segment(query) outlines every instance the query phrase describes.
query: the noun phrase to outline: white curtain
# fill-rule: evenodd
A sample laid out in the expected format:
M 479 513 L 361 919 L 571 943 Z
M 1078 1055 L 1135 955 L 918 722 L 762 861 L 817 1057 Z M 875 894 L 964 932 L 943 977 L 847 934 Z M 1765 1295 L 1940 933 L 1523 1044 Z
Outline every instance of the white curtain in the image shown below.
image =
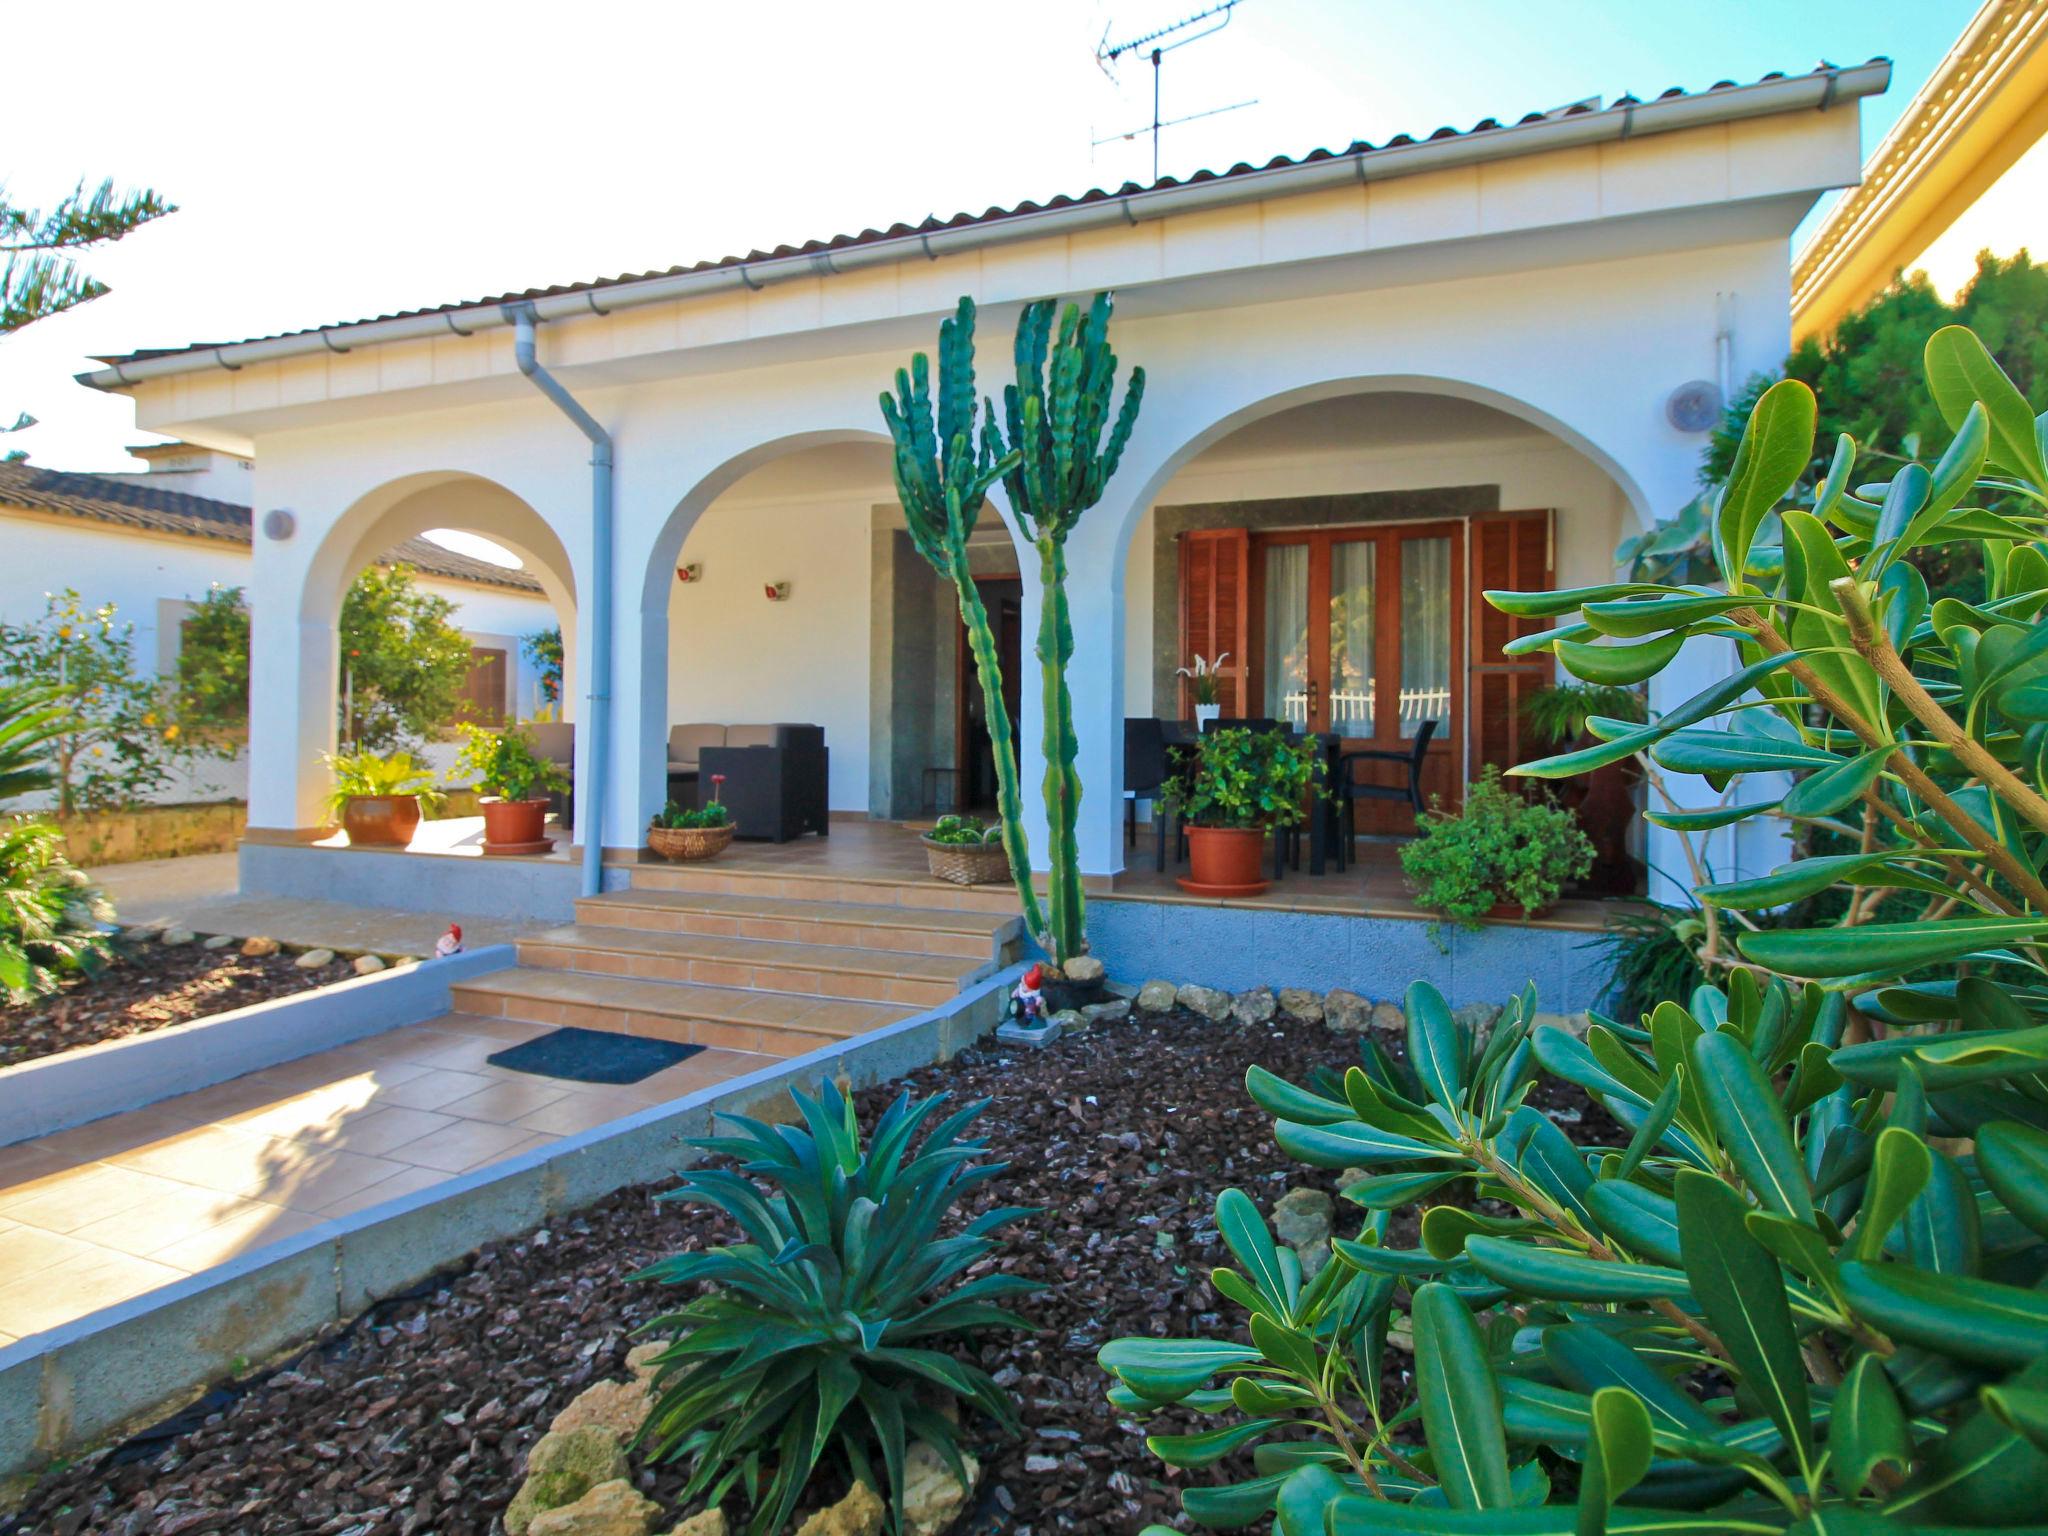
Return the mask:
M 1448 728 L 1450 707 L 1452 618 L 1451 541 L 1447 536 L 1404 540 L 1400 547 L 1401 583 L 1401 669 L 1400 736 L 1413 739 L 1425 720 L 1437 720 L 1439 736 Z
M 1330 647 L 1328 729 L 1345 737 L 1371 737 L 1374 732 L 1374 670 L 1376 545 L 1375 541 L 1338 541 L 1331 546 Z
M 1264 715 L 1302 725 L 1306 724 L 1307 644 L 1308 546 L 1296 544 L 1269 545 L 1265 553 Z

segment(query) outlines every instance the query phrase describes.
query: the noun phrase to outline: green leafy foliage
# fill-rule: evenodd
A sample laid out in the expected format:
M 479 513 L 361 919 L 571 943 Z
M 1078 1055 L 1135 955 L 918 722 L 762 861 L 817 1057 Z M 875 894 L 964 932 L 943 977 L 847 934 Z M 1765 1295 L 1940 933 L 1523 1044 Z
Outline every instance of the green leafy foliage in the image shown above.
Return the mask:
M 96 971 L 108 956 L 110 941 L 103 927 L 115 914 L 103 895 L 63 857 L 61 834 L 46 822 L 0 815 L 0 998 L 17 1004 L 47 993 L 68 975 Z M 48 755 L 69 724 L 56 690 L 0 685 L 0 806 L 21 795 L 46 791 L 56 780 Z
M 653 825 L 660 828 L 688 830 L 712 829 L 728 825 L 731 820 L 729 809 L 716 798 L 699 807 L 683 807 L 671 799 L 653 818 Z
M 1521 907 L 1527 916 L 1554 904 L 1569 883 L 1590 871 L 1597 851 L 1573 814 L 1543 797 L 1527 797 L 1503 783 L 1498 769 L 1489 765 L 1467 788 L 1461 808 L 1448 812 L 1436 804 L 1418 822 L 1418 836 L 1401 848 L 1401 863 L 1418 904 L 1472 930 L 1494 906 L 1508 902 Z
M 48 210 L 17 206 L 0 193 L 0 248 L 6 255 L 0 270 L 0 335 L 9 334 L 105 294 L 108 286 L 83 271 L 75 258 L 78 252 L 121 239 L 143 225 L 175 211 L 175 207 L 151 190 L 117 193 L 110 179 L 89 192 L 83 183 Z
M 1344 1197 L 1364 1209 L 1356 1237 L 1336 1237 L 1333 1261 L 1309 1284 L 1243 1193 L 1220 1197 L 1216 1222 L 1235 1263 L 1212 1277 L 1217 1292 L 1250 1315 L 1241 1340 L 1121 1339 L 1099 1352 L 1118 1407 L 1139 1414 L 1173 1403 L 1218 1417 L 1217 1429 L 1148 1442 L 1168 1464 L 1194 1469 L 1249 1448 L 1255 1477 L 1183 1493 L 1186 1512 L 1202 1525 L 1247 1525 L 1276 1507 L 1320 1531 L 1809 1531 L 2030 1526 L 2035 1509 L 2017 1490 L 2048 1486 L 2048 1459 L 2033 1436 L 2048 1383 L 2048 1303 L 2039 1287 L 2048 1250 L 2048 1136 L 2038 1126 L 2048 1075 L 2048 1030 L 2009 1045 L 1982 1077 L 1945 1074 L 1940 1034 L 1839 1045 L 1847 1008 L 1818 985 L 1740 973 L 1726 992 L 1703 988 L 1688 1009 L 1666 1003 L 1635 1025 L 1598 1017 L 1584 1039 L 1537 1021 L 1534 991 L 1517 999 L 1483 1038 L 1460 1023 L 1426 983 L 1409 989 L 1406 1061 L 1373 1049 L 1337 1083 L 1301 1088 L 1253 1067 L 1246 1082 L 1282 1149 L 1320 1166 L 1363 1169 Z M 1577 1086 L 1627 1129 L 1620 1145 L 1577 1147 L 1526 1100 L 1543 1076 Z M 1418 1248 L 1389 1247 L 1389 1206 L 1440 1191 L 1467 1198 L 1424 1211 Z M 1413 1394 L 1389 1395 L 1385 1342 L 1404 1314 L 1415 1345 Z M 1975 1134 L 1977 1168 L 1926 1140 Z M 1873 1084 L 1873 1051 L 1913 1093 Z
M 1534 690 L 1522 703 L 1522 716 L 1535 738 L 1556 746 L 1584 737 L 1589 719 L 1603 717 L 1639 724 L 1646 720 L 1646 704 L 1639 689 L 1629 684 L 1582 682 L 1569 680 Z
M 561 627 L 557 625 L 521 637 L 520 647 L 522 655 L 535 666 L 539 674 L 539 684 L 544 701 L 551 706 L 561 704 L 565 659 L 564 641 Z
M 1161 804 L 1193 825 L 1208 828 L 1268 828 L 1301 824 L 1324 771 L 1324 760 L 1311 741 L 1292 739 L 1283 731 L 1254 732 L 1241 726 L 1203 732 L 1193 745 L 1173 750 L 1171 772 L 1161 794 Z
M 136 655 L 133 624 L 121 622 L 112 603 L 88 609 L 75 590 L 48 595 L 42 616 L 20 624 L 0 622 L 0 688 L 52 690 L 65 704 L 60 728 L 48 738 L 45 758 L 60 816 L 110 809 L 142 801 L 171 783 L 177 766 L 189 750 L 176 719 L 172 693 Z
M 386 754 L 363 752 L 325 754 L 323 759 L 334 781 L 325 805 L 330 820 L 338 823 L 351 797 L 412 796 L 420 801 L 422 812 L 431 816 L 446 798 L 432 769 L 405 751 Z
M 249 699 L 250 616 L 243 589 L 215 583 L 181 620 L 176 679 L 176 714 L 189 740 L 222 742 L 232 750 L 247 732 Z
M 1609 915 L 1604 929 L 1583 946 L 1597 952 L 1596 971 L 1609 979 L 1600 1004 L 1619 1017 L 1632 1018 L 1647 1013 L 1663 1002 L 1682 1003 L 1709 980 L 1699 958 L 1706 925 L 1699 912 L 1654 905 L 1645 909 L 1626 909 Z
M 863 1141 L 852 1103 L 828 1083 L 816 1099 L 796 1094 L 803 1125 L 776 1127 L 742 1116 L 722 1115 L 739 1133 L 694 1141 L 700 1150 L 739 1159 L 740 1170 L 692 1168 L 667 1198 L 713 1206 L 744 1229 L 743 1243 L 667 1257 L 634 1277 L 702 1290 L 642 1331 L 666 1339 L 642 1441 L 656 1457 L 685 1462 L 690 1477 L 682 1498 L 717 1502 L 740 1485 L 752 1509 L 748 1536 L 780 1532 L 828 1451 L 845 1475 L 886 1492 L 900 1530 L 904 1458 L 911 1439 L 929 1441 L 964 1483 L 958 1425 L 932 1403 L 949 1398 L 1015 1433 L 1015 1406 L 987 1375 L 941 1346 L 985 1329 L 1029 1327 L 998 1302 L 1036 1289 L 1034 1282 L 992 1269 L 997 1231 L 1031 1211 L 998 1207 L 963 1223 L 947 1217 L 956 1200 L 1003 1173 L 1003 1165 L 979 1161 L 982 1142 L 964 1137 L 984 1102 L 937 1117 L 943 1098 L 898 1098 Z
M 444 736 L 460 713 L 472 658 L 469 638 L 452 622 L 458 606 L 449 599 L 419 588 L 413 568 L 402 563 L 363 570 L 345 594 L 340 619 L 342 674 L 340 737 L 355 748 L 377 750 L 419 745 Z
M 926 836 L 926 841 L 951 846 L 974 846 L 1001 843 L 1003 835 L 1002 826 L 984 824 L 979 818 L 969 815 L 948 814 L 938 818 Z
M 469 776 L 481 793 L 510 801 L 525 801 L 553 793 L 565 793 L 572 787 L 569 775 L 557 764 L 536 754 L 532 734 L 525 726 L 516 723 L 496 730 L 469 724 L 463 725 L 464 744 L 453 767 L 456 776 Z

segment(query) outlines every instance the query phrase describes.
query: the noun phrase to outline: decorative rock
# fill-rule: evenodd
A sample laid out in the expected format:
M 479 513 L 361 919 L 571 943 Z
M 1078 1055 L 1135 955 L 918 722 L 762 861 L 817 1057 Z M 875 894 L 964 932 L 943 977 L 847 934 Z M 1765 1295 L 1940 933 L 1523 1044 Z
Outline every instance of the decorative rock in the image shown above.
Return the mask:
M 1102 981 L 1106 972 L 1102 960 L 1089 955 L 1080 955 L 1069 959 L 1062 968 L 1065 979 L 1078 985 L 1089 985 Z
M 797 1536 L 876 1536 L 881 1531 L 886 1515 L 886 1508 L 879 1496 L 866 1483 L 856 1482 L 846 1496 L 837 1504 L 813 1514 L 798 1528 Z
M 658 1370 L 656 1360 L 668 1347 L 668 1343 L 656 1340 L 636 1345 L 627 1354 L 626 1365 L 637 1380 L 651 1385 Z
M 1381 1001 L 1372 1006 L 1370 1017 L 1370 1027 L 1376 1031 L 1397 1033 L 1405 1031 L 1407 1024 L 1406 1015 L 1401 1006 L 1390 1001 Z
M 386 964 L 379 955 L 365 954 L 355 958 L 351 966 L 356 975 L 369 975 L 378 973 L 386 969 Z
M 1084 1018 L 1091 1023 L 1119 1022 L 1129 1017 L 1132 1003 L 1126 998 L 1116 998 L 1106 1002 L 1089 1005 L 1080 1010 Z
M 218 950 L 226 947 L 234 942 L 233 935 L 217 934 L 208 937 L 201 942 L 201 947 L 206 950 Z
M 961 1458 L 970 1482 L 964 1488 L 937 1449 L 919 1440 L 910 1446 L 904 1461 L 901 1513 L 907 1536 L 937 1536 L 958 1518 L 979 1475 L 978 1460 L 963 1450 Z
M 589 1427 L 545 1434 L 529 1452 L 526 1478 L 504 1513 L 504 1524 L 509 1536 L 525 1536 L 539 1516 L 575 1503 L 597 1486 L 630 1476 L 629 1465 L 619 1444 L 601 1429 Z
M 1365 1032 L 1369 1025 L 1372 1005 L 1358 994 L 1347 989 L 1335 989 L 1326 994 L 1323 999 L 1324 1023 L 1333 1031 L 1356 1034 Z
M 1140 1012 L 1157 1014 L 1171 1011 L 1177 1003 L 1177 989 L 1173 983 L 1161 980 L 1149 980 L 1141 987 L 1137 995 L 1136 1006 Z
M 1064 1009 L 1052 1014 L 1048 1022 L 1063 1032 L 1068 1031 L 1076 1031 L 1086 1028 L 1089 1021 L 1078 1009 Z
M 1280 1011 L 1288 1016 L 1306 1023 L 1322 1022 L 1324 1016 L 1324 1006 L 1321 998 L 1313 992 L 1298 988 L 1284 988 L 1279 991 L 1277 1000 Z
M 1295 1250 L 1301 1269 L 1304 1282 L 1312 1281 L 1331 1260 L 1332 1250 L 1330 1241 L 1326 1239 L 1299 1246 Z
M 1269 1023 L 1276 1015 L 1279 1006 L 1271 988 L 1261 985 L 1240 994 L 1234 1000 L 1231 1011 L 1233 1018 L 1242 1025 L 1259 1025 Z
M 333 962 L 336 957 L 333 951 L 325 948 L 316 948 L 307 951 L 298 956 L 293 963 L 295 967 L 304 970 L 314 970 L 323 968 Z
M 158 941 L 165 946 L 183 946 L 192 944 L 197 937 L 194 931 L 186 927 L 172 926 L 163 930 Z
M 244 941 L 240 949 L 241 956 L 252 958 L 261 958 L 277 954 L 281 946 L 276 939 L 265 936 L 252 936 Z
M 1485 1047 L 1502 1010 L 1497 1004 L 1473 1003 L 1454 1009 L 1452 1015 L 1454 1023 L 1470 1031 L 1475 1059 Z
M 660 1507 L 637 1491 L 631 1483 L 622 1478 L 598 1484 L 573 1503 L 535 1516 L 528 1529 L 528 1536 L 649 1536 L 653 1522 L 660 1514 Z
M 728 1536 L 728 1522 L 721 1508 L 715 1507 L 683 1520 L 667 1536 Z
M 1274 1204 L 1271 1215 L 1272 1224 L 1278 1241 L 1296 1249 L 1318 1242 L 1327 1242 L 1332 1232 L 1334 1204 L 1331 1196 L 1319 1189 L 1304 1187 L 1290 1190 Z
M 649 1410 L 648 1389 L 644 1381 L 637 1379 L 628 1382 L 602 1381 L 585 1390 L 555 1416 L 549 1427 L 553 1433 L 588 1427 L 603 1431 L 623 1446 L 637 1433 Z
M 1216 1023 L 1230 1017 L 1234 1001 L 1228 993 L 1198 984 L 1189 983 L 1178 987 L 1175 1000 L 1182 1006 Z
M 138 943 L 155 941 L 162 930 L 163 923 L 128 926 L 122 929 L 121 936 L 125 941 Z

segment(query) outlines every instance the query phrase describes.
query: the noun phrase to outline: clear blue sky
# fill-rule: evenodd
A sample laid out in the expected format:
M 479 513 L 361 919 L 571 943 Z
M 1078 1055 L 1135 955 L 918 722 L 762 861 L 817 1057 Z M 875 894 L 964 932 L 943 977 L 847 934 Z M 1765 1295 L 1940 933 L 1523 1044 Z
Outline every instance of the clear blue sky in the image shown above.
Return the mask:
M 644 269 L 1149 176 L 1149 144 L 1089 142 L 1150 118 L 1150 68 L 1130 64 L 1114 86 L 1095 68 L 1094 45 L 1146 31 L 1201 7 L 1205 0 L 917 0 L 751 6 L 360 3 L 341 10 L 268 4 L 150 5 L 114 0 L 16 72 L 0 105 L 9 192 L 46 200 L 85 174 L 156 185 L 183 210 L 93 262 L 115 294 L 0 345 L 0 417 L 27 408 L 44 424 L 12 441 L 54 468 L 129 469 L 130 407 L 71 383 L 89 353 L 246 336 L 578 278 Z M 1230 29 L 1167 58 L 1163 110 L 1168 118 L 1255 96 L 1259 105 L 1168 132 L 1163 168 L 1170 174 L 1543 110 L 1588 96 L 1643 95 L 1887 55 L 1898 67 L 1891 94 L 1864 105 L 1866 145 L 1874 145 L 1975 11 L 1966 0 L 1244 0 Z

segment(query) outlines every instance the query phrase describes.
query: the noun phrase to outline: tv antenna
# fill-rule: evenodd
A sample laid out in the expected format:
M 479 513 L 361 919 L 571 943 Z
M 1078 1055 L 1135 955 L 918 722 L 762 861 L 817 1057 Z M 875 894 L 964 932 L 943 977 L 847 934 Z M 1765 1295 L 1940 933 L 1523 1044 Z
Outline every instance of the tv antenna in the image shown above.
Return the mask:
M 1160 130 L 1258 104 L 1255 98 L 1162 121 L 1160 114 L 1160 73 L 1164 54 L 1227 28 L 1240 0 L 1222 1 L 1153 32 L 1112 45 L 1107 42 L 1107 29 L 1095 55 L 1099 67 L 1114 82 L 1116 65 L 1125 55 L 1147 51 L 1152 69 L 1153 109 L 1150 127 L 1138 127 L 1092 141 L 1092 148 L 1120 140 L 1131 140 L 1148 130 L 1152 140 L 1154 182 L 1160 178 Z

